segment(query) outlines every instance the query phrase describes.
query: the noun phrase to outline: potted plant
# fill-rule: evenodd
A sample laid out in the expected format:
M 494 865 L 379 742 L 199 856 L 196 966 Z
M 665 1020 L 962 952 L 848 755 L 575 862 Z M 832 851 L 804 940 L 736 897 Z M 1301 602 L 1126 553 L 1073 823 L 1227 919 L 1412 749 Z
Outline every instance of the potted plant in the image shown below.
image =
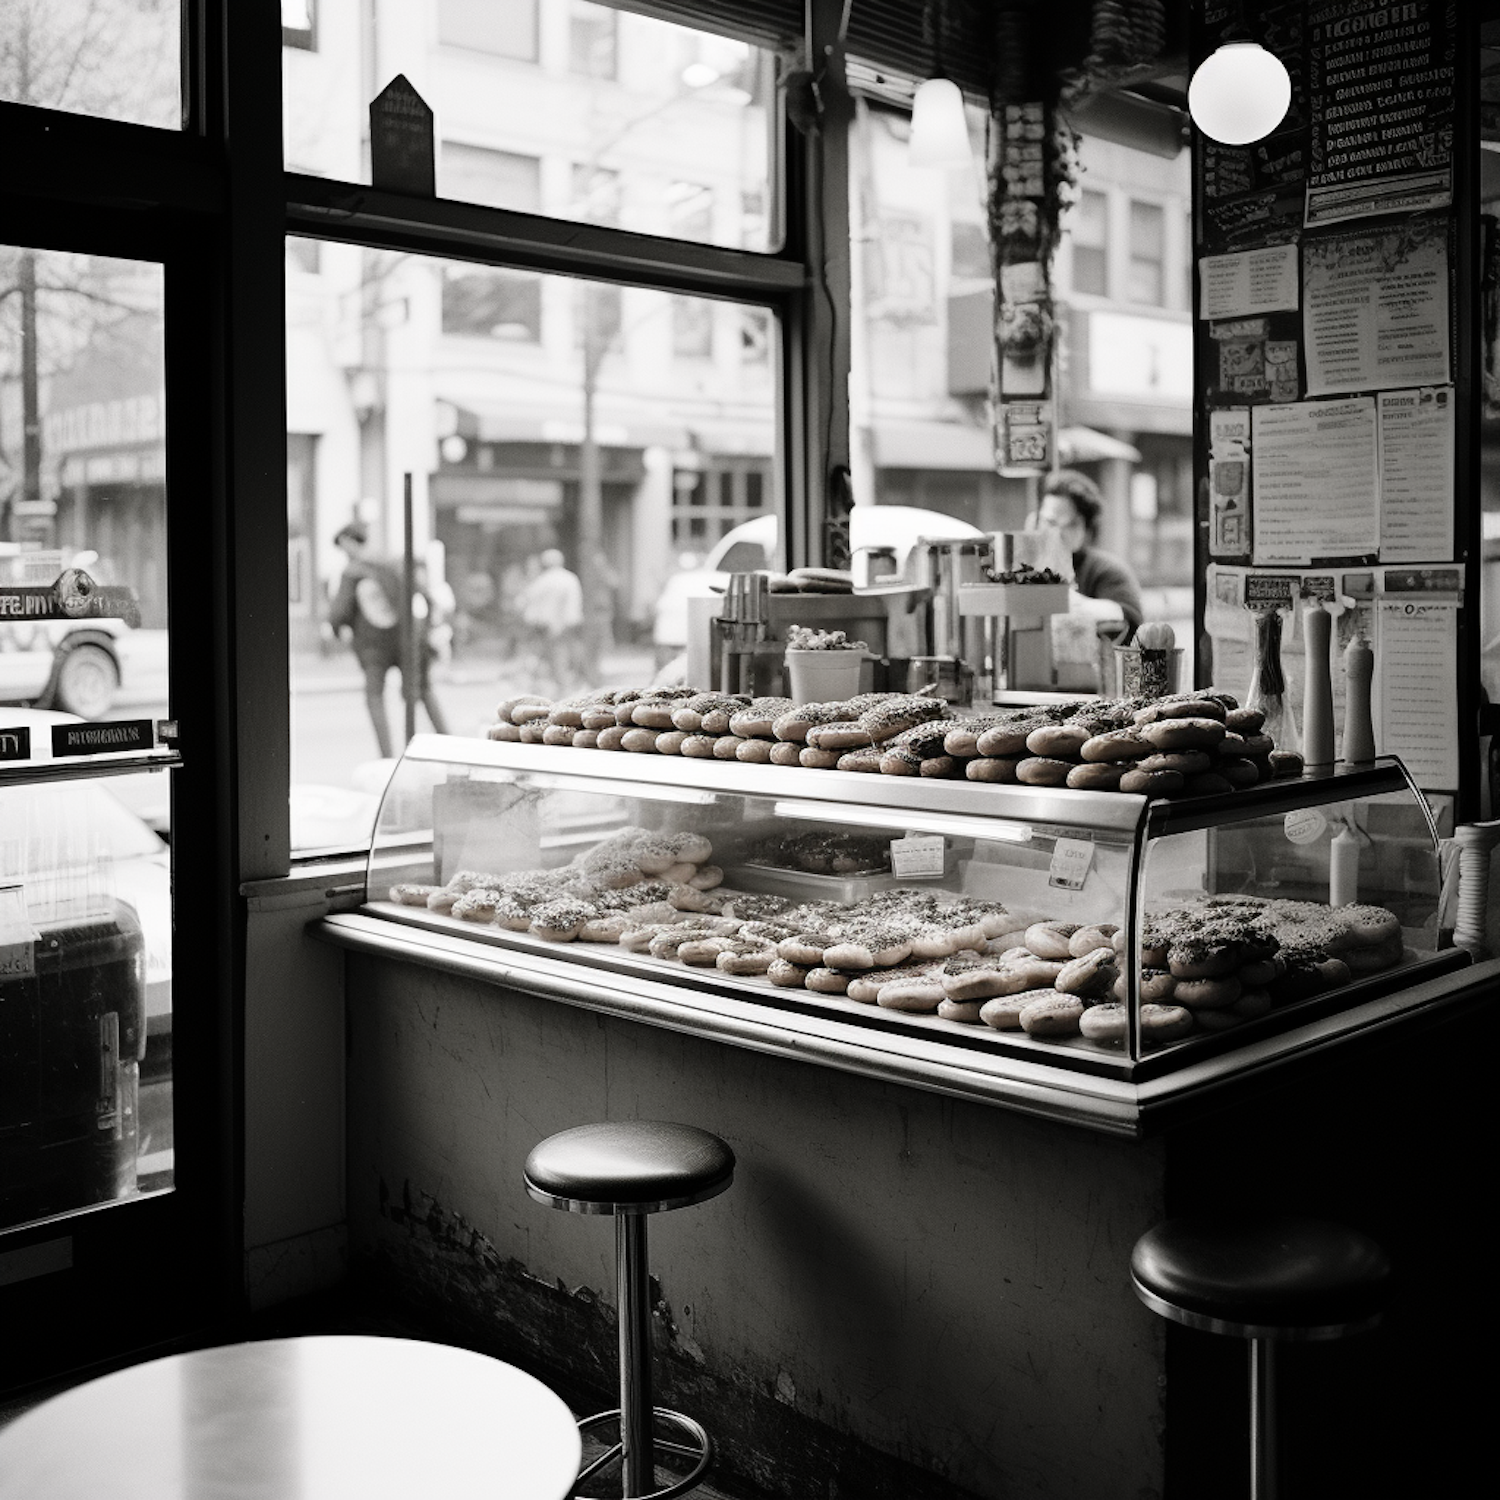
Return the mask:
M 864 641 L 849 641 L 842 630 L 824 631 L 794 625 L 788 628 L 785 658 L 790 696 L 798 703 L 840 701 L 859 693 L 861 672 L 868 647 Z

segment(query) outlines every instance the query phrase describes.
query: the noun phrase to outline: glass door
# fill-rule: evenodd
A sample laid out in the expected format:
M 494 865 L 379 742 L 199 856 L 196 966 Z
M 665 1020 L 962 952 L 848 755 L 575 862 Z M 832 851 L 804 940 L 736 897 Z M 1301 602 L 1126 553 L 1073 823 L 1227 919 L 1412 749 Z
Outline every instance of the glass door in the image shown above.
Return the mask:
M 225 1174 L 203 1148 L 221 1135 L 213 1121 L 210 1044 L 218 981 L 206 945 L 179 940 L 185 912 L 190 936 L 212 905 L 210 789 L 178 780 L 173 661 L 185 662 L 183 637 L 206 636 L 212 609 L 200 595 L 196 626 L 173 612 L 174 578 L 205 576 L 206 505 L 173 510 L 168 491 L 203 496 L 202 349 L 191 318 L 168 315 L 195 276 L 185 234 L 126 237 L 109 225 L 108 253 L 50 245 L 0 245 L 0 532 L 0 1316 L 15 1335 L 0 1352 L 0 1390 L 178 1335 L 208 1320 L 205 1270 L 219 1261 L 213 1205 L 223 1196 Z M 189 722 L 202 725 L 210 673 L 179 668 Z M 174 982 L 186 962 L 195 1001 L 188 1026 L 175 1026 Z M 199 1159 L 184 1188 L 177 1123 L 190 1116 Z M 62 245 L 101 243 L 87 228 L 60 227 Z M 183 1074 L 194 1074 L 196 1094 L 184 1114 Z

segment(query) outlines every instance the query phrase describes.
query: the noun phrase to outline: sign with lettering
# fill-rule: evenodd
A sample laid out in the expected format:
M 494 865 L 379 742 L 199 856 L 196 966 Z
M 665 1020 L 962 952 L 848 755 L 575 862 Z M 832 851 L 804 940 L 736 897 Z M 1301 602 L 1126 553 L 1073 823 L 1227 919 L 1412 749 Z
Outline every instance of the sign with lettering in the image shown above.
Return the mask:
M 372 185 L 380 189 L 435 198 L 434 114 L 404 75 L 398 74 L 370 105 L 371 161 Z
M 1309 227 L 1371 215 L 1418 211 L 1452 203 L 1452 159 L 1457 41 L 1455 6 L 1424 0 L 1315 0 L 1307 17 L 1312 124 L 1305 221 Z
M 944 874 L 946 842 L 942 836 L 928 836 L 909 834 L 902 838 L 890 841 L 891 872 L 899 879 L 941 879 Z
M 0 761 L 24 761 L 30 759 L 31 749 L 30 727 L 25 726 L 10 727 L 0 726 Z
M 52 730 L 53 755 L 57 757 L 152 750 L 155 746 L 154 726 L 151 720 L 134 721 L 102 721 L 91 723 L 56 725 Z
M 97 619 L 120 619 L 134 628 L 140 624 L 139 604 L 134 589 L 127 587 L 98 585 L 84 570 L 66 568 L 51 585 L 0 585 L 0 622 Z

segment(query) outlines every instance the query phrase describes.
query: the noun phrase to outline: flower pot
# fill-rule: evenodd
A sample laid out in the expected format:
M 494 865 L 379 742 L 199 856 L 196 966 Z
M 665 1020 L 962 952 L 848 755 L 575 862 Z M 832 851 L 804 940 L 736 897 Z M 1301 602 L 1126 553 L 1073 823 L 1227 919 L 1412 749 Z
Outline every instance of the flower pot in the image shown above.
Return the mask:
M 858 695 L 864 653 L 859 650 L 808 650 L 788 649 L 785 654 L 789 696 L 797 703 L 839 701 Z

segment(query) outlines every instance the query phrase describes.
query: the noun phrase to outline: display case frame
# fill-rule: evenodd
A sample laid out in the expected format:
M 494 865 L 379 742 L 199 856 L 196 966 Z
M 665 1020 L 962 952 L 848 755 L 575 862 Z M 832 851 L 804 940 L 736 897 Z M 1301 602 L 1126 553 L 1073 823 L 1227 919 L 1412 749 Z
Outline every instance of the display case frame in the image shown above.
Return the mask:
M 1415 800 L 1435 857 L 1436 831 L 1430 812 L 1398 760 L 1314 773 L 1224 795 L 1165 801 L 1128 794 L 909 778 L 425 735 L 413 738 L 401 765 L 495 781 L 516 781 L 536 790 L 564 790 L 707 808 L 722 798 L 765 799 L 780 818 L 849 823 L 855 827 L 1013 842 L 1079 836 L 1120 849 L 1127 855 L 1123 923 L 1133 938 L 1126 964 L 1128 1035 L 1119 1049 L 1038 1041 L 1028 1035 L 887 1010 L 834 995 L 785 988 L 592 943 L 561 944 L 385 899 L 386 890 L 402 881 L 430 879 L 434 831 L 387 815 L 404 782 L 401 767 L 393 774 L 369 860 L 363 914 L 456 939 L 566 965 L 578 973 L 623 975 L 636 983 L 685 987 L 705 995 L 879 1034 L 885 1039 L 920 1038 L 963 1054 L 976 1052 L 1127 1083 L 1144 1083 L 1334 1013 L 1349 1010 L 1467 962 L 1461 951 L 1440 948 L 1222 1032 L 1189 1037 L 1154 1050 L 1143 1045 L 1140 1028 L 1139 937 L 1145 896 L 1141 879 L 1150 845 L 1173 834 L 1218 830 L 1239 821 L 1395 794 Z

